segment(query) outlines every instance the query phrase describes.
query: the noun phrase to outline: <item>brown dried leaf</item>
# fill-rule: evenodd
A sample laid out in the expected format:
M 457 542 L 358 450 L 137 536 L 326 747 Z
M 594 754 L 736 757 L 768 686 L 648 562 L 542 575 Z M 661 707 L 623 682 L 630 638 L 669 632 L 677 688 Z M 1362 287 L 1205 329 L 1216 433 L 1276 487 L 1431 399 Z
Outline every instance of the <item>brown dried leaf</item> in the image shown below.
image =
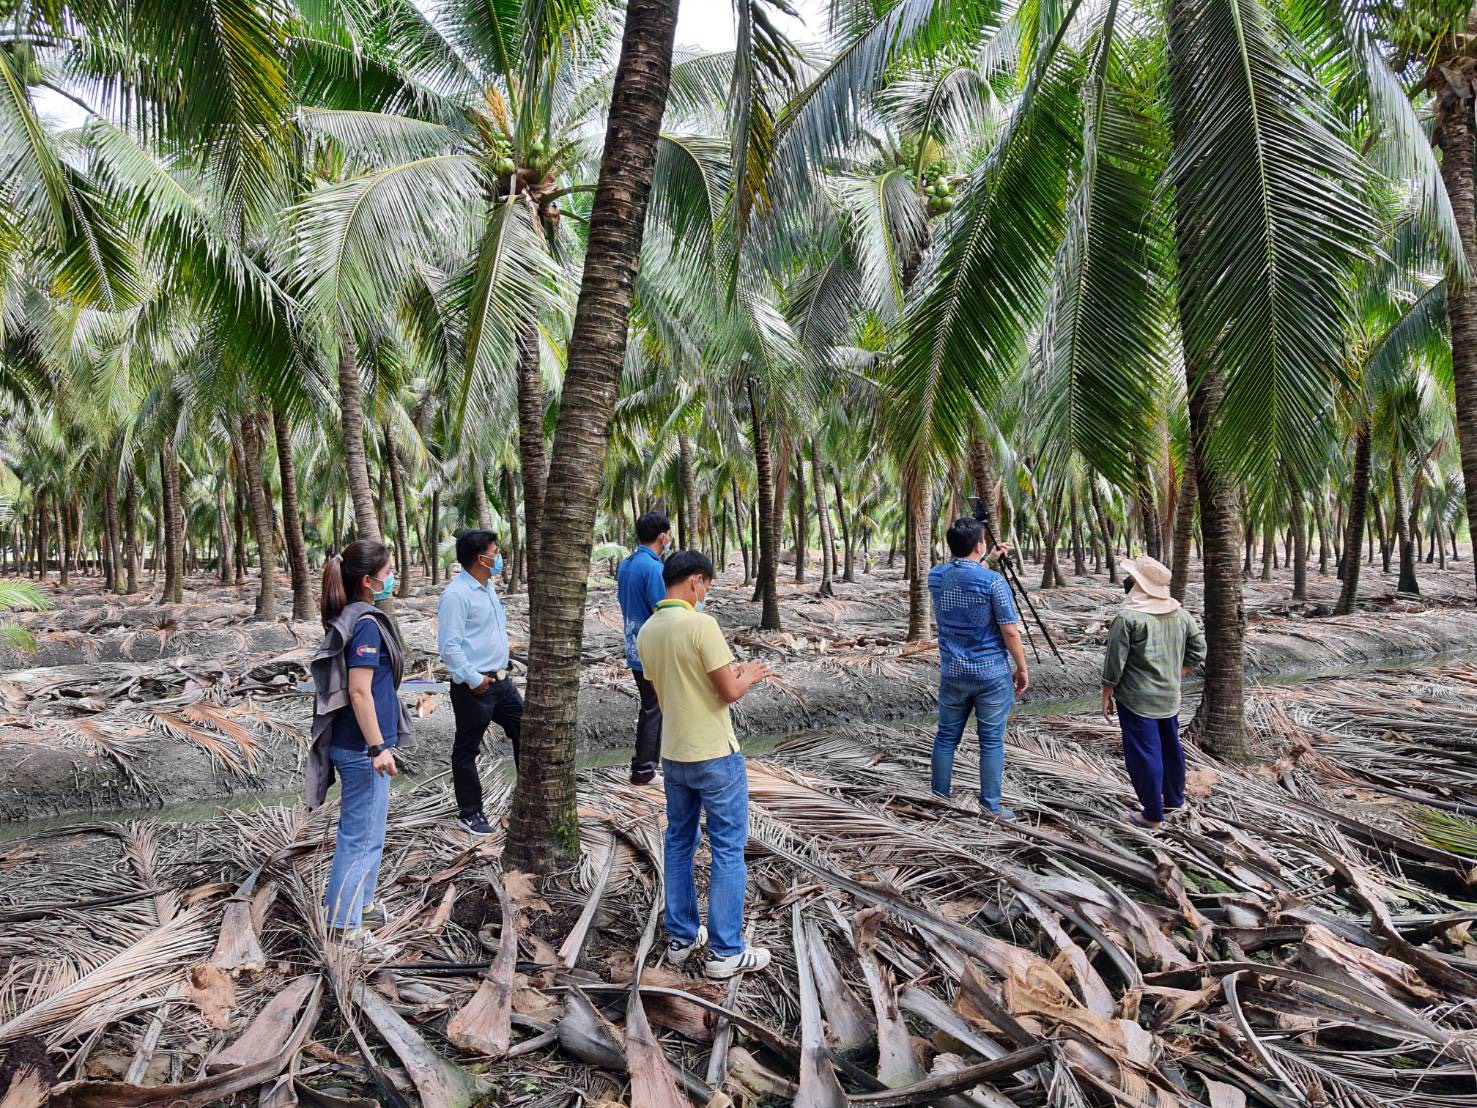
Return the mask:
M 226 971 L 217 966 L 209 964 L 197 964 L 188 971 L 189 985 L 186 992 L 187 999 L 199 1009 L 207 1024 L 218 1029 L 227 1029 L 230 1025 L 229 1014 L 238 1004 L 232 979 Z

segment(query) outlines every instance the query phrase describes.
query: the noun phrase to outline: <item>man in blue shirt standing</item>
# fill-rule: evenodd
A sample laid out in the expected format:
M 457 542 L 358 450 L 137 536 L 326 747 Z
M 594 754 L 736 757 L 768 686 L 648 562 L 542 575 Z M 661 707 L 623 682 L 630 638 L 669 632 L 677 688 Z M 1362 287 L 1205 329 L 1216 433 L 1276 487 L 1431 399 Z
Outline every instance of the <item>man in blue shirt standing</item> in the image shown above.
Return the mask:
M 491 579 L 501 573 L 503 562 L 495 532 L 477 529 L 459 533 L 456 545 L 457 560 L 464 569 L 447 584 L 438 604 L 438 648 L 451 676 L 451 702 L 456 724 L 451 760 L 459 827 L 477 836 L 493 833 L 484 815 L 482 789 L 476 762 L 488 724 L 496 722 L 508 737 L 517 769 L 523 702 L 508 673 L 509 651 L 504 608 Z
M 658 784 L 662 718 L 655 688 L 645 677 L 636 646 L 637 634 L 667 593 L 663 578 L 662 552 L 672 543 L 671 525 L 667 517 L 660 512 L 647 512 L 638 518 L 636 525 L 638 545 L 620 565 L 617 576 L 617 595 L 623 618 L 626 661 L 633 674 L 640 698 L 635 747 L 630 778 L 632 784 Z
M 980 804 L 982 815 L 1012 820 L 1015 812 L 1001 806 L 1004 732 L 1016 695 L 1028 689 L 1029 678 L 1020 632 L 1020 619 L 1006 578 L 982 564 L 985 543 L 982 525 L 974 518 L 962 517 L 950 526 L 946 538 L 953 559 L 930 570 L 928 582 L 938 634 L 941 660 L 938 727 L 932 753 L 931 776 L 934 795 L 949 797 L 955 753 L 971 711 L 975 714 L 980 746 Z M 1003 545 L 991 552 L 992 561 L 1008 551 Z

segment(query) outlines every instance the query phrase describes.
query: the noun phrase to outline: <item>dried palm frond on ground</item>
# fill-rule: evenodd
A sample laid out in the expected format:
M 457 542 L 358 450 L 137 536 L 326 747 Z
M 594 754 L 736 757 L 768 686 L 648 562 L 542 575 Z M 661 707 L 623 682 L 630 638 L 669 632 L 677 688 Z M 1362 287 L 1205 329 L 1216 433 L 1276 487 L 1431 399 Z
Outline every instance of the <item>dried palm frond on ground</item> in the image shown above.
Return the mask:
M 1189 810 L 1156 834 L 1127 825 L 1119 811 L 1131 802 L 1115 728 L 1089 715 L 1019 716 L 1009 737 L 1005 794 L 1020 821 L 982 820 L 971 797 L 977 760 L 961 747 L 952 802 L 930 794 L 928 727 L 872 725 L 794 736 L 751 761 L 750 933 L 776 955 L 771 971 L 720 987 L 647 956 L 660 895 L 661 795 L 599 768 L 581 775 L 582 863 L 537 877 L 499 870 L 500 834 L 476 841 L 451 827 L 449 787 L 437 780 L 393 796 L 381 890 L 390 920 L 379 932 L 404 951 L 391 966 L 356 965 L 327 945 L 320 899 L 335 828 L 332 805 L 307 818 L 287 806 L 233 811 L 202 822 L 102 825 L 22 839 L 1 853 L 0 1006 L 0 1051 L 45 1050 L 41 1072 L 61 1104 L 254 1103 L 318 1103 L 570 1105 L 575 1103 L 868 1105 L 1399 1105 L 1477 1108 L 1476 856 L 1467 808 L 1477 804 L 1462 719 L 1477 695 L 1472 667 L 1455 666 L 1263 689 L 1251 715 L 1259 730 L 1257 762 L 1234 768 L 1192 751 Z M 488 813 L 507 811 L 508 781 L 489 773 Z M 230 957 L 244 934 L 261 956 Z

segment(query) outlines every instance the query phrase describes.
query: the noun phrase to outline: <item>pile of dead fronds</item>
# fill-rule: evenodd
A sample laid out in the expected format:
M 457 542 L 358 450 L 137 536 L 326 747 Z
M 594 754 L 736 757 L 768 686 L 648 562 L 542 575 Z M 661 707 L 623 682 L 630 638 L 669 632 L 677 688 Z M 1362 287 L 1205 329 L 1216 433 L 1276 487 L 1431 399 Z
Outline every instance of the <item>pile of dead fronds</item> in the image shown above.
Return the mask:
M 431 784 L 395 798 L 381 887 L 391 920 L 379 933 L 403 952 L 383 967 L 344 961 L 325 940 L 321 896 L 336 814 L 274 807 L 199 823 L 100 825 L 0 846 L 0 996 L 1 1104 L 68 1105 L 346 1104 L 563 1104 L 1054 1105 L 1477 1106 L 1477 981 L 1471 961 L 1477 791 L 1471 771 L 1442 775 L 1439 755 L 1471 740 L 1439 722 L 1463 706 L 1473 671 L 1458 666 L 1429 676 L 1421 697 L 1400 696 L 1397 678 L 1273 693 L 1259 713 L 1274 757 L 1245 770 L 1194 760 L 1190 810 L 1157 835 L 1126 825 L 1119 810 L 1131 802 L 1111 728 L 1084 718 L 1031 720 L 1012 732 L 1005 789 L 1019 822 L 981 821 L 971 801 L 940 803 L 927 786 L 929 735 L 914 728 L 802 737 L 751 763 L 750 937 L 777 955 L 771 971 L 720 986 L 660 961 L 660 795 L 598 770 L 583 779 L 583 858 L 572 871 L 538 876 L 499 871 L 500 839 L 470 840 L 451 826 L 446 786 Z M 492 781 L 488 811 L 506 808 L 508 786 Z M 963 759 L 956 790 L 968 797 L 973 760 Z

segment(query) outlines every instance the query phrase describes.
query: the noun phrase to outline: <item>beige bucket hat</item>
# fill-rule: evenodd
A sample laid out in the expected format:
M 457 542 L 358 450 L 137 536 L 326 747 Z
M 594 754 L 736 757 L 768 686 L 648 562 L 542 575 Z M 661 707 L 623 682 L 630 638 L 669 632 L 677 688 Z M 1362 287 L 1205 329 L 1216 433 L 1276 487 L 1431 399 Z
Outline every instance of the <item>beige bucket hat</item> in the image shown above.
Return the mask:
M 1147 555 L 1122 562 L 1124 571 L 1132 577 L 1140 590 L 1151 599 L 1147 602 L 1141 602 L 1139 608 L 1154 614 L 1166 614 L 1180 607 L 1179 602 L 1173 599 L 1170 592 L 1171 571 L 1160 561 Z

